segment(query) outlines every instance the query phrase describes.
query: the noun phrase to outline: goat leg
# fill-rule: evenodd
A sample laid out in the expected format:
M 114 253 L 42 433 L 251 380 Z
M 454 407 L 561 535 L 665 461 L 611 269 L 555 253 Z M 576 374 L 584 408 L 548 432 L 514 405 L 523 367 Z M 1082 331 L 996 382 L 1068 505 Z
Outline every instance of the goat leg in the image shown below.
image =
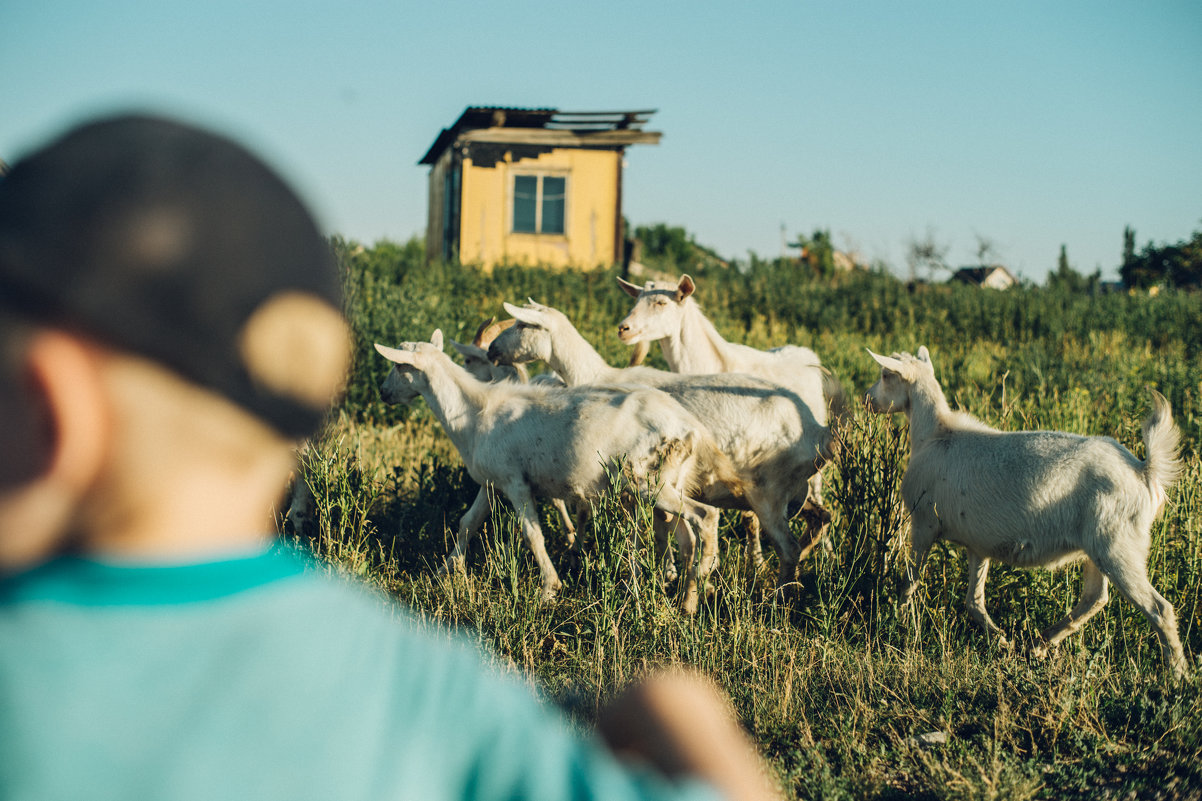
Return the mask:
M 1075 607 L 1059 622 L 1043 631 L 1041 635 L 1043 642 L 1032 649 L 1032 654 L 1039 658 L 1046 657 L 1049 651 L 1069 636 L 1079 630 L 1087 621 L 1104 607 L 1108 600 L 1108 581 L 1106 577 L 1091 560 L 1087 560 L 1083 566 L 1082 579 L 1082 593 Z

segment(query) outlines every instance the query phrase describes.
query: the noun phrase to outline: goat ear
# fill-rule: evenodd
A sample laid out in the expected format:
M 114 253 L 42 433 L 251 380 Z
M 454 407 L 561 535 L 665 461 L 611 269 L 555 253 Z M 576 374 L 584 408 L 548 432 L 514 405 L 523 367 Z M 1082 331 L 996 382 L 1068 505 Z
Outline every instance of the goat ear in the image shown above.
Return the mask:
M 435 329 L 431 337 L 430 342 L 432 345 L 440 351 L 442 351 L 444 347 L 444 338 L 441 329 Z
M 883 356 L 872 351 L 866 348 L 867 351 L 876 362 L 883 368 L 900 374 L 904 373 L 904 365 L 899 359 Z
M 507 313 L 519 321 L 526 324 L 537 327 L 542 327 L 543 317 L 542 313 L 538 310 L 519 307 L 513 305 L 505 301 L 503 305 Z
M 676 302 L 680 302 L 695 292 L 695 285 L 689 274 L 682 274 L 677 288 L 676 297 Z
M 398 364 L 414 365 L 413 352 L 389 347 L 376 343 L 374 346 L 378 352 L 391 362 Z
M 642 288 L 625 280 L 620 275 L 617 279 L 619 285 L 625 293 L 633 297 L 637 298 L 641 292 Z
M 925 345 L 919 347 L 917 354 L 917 359 L 929 365 L 931 364 L 930 353 Z
M 448 340 L 455 350 L 465 357 L 476 355 L 476 350 L 477 346 L 460 343 L 454 340 Z

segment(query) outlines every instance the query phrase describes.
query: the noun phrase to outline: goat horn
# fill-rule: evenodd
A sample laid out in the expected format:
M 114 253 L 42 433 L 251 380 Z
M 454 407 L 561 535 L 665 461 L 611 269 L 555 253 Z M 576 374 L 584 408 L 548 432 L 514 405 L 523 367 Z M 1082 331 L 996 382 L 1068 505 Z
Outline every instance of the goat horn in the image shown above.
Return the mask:
M 472 345 L 479 347 L 483 347 L 481 344 L 482 338 L 488 328 L 492 325 L 495 320 L 495 316 L 492 316 L 480 324 L 472 341 Z
M 487 327 L 482 327 L 473 343 L 478 347 L 487 349 L 494 339 L 502 332 L 516 323 L 516 319 L 511 318 L 498 322 L 494 322 L 491 317 Z
M 649 352 L 650 346 L 650 341 L 644 340 L 634 344 L 629 363 L 630 367 L 642 365 Z

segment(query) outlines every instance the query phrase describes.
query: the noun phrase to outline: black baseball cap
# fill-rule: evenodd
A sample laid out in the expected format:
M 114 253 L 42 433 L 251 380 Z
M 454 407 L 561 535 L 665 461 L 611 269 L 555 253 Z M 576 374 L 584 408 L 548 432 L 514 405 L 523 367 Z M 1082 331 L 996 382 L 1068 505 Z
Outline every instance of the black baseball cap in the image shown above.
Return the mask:
M 153 359 L 191 381 L 229 398 L 289 437 L 308 436 L 323 422 L 330 394 L 298 388 L 271 366 L 272 347 L 292 350 L 290 362 L 297 362 L 296 348 L 345 348 L 345 343 L 321 343 L 304 326 L 334 319 L 342 335 L 340 281 L 331 250 L 303 202 L 270 167 L 237 143 L 221 135 L 171 119 L 141 114 L 112 117 L 85 123 L 12 165 L 0 182 L 0 303 L 32 321 L 69 327 L 115 347 Z

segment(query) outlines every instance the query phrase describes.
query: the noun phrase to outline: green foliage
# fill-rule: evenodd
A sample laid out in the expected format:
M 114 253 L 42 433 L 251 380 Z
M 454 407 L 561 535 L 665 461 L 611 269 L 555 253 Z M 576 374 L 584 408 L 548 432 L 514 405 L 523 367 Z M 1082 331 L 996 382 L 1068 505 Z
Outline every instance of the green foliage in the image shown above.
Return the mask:
M 918 278 L 920 269 L 925 273 L 925 278 L 929 281 L 934 280 L 937 274 L 951 270 L 946 258 L 951 245 L 937 241 L 935 231 L 929 228 L 923 238 L 912 237 L 907 245 L 907 251 L 906 260 L 909 271 L 909 275 L 912 280 Z M 982 242 L 982 250 L 987 251 L 986 243 Z
M 663 222 L 648 226 L 638 226 L 634 231 L 634 237 L 642 243 L 644 260 L 667 260 L 674 264 L 682 264 L 688 262 L 692 249 L 692 239 L 683 227 L 669 226 Z
M 1124 261 L 1119 271 L 1126 286 L 1141 288 L 1163 284 L 1170 286 L 1196 288 L 1202 286 L 1202 230 L 1194 232 L 1191 238 L 1177 243 L 1160 246 L 1148 243 L 1138 254 L 1134 253 L 1134 233 L 1129 227 L 1125 233 Z
M 587 272 L 520 266 L 498 266 L 489 273 L 474 265 L 424 264 L 424 251 L 415 239 L 408 244 L 380 243 L 369 249 L 339 241 L 334 244 L 345 276 L 347 314 L 352 330 L 354 361 L 342 409 L 356 420 L 377 422 L 397 416 L 378 399 L 378 387 L 390 367 L 372 348 L 374 342 L 391 345 L 406 341 L 427 341 L 435 329 L 441 329 L 447 338 L 468 343 L 482 321 L 490 317 L 505 318 L 502 302 L 524 303 L 528 297 L 560 309 L 579 324 L 583 333 L 607 356 L 625 364 L 629 351 L 616 337 L 616 323 L 628 310 L 629 298 L 617 289 L 617 268 Z
M 712 250 L 701 245 L 682 227 L 658 223 L 634 228 L 634 238 L 641 243 L 641 261 L 650 268 L 668 273 L 682 273 L 705 274 L 706 270 L 713 267 L 725 266 L 725 262 Z
M 835 272 L 834 249 L 828 229 L 816 229 L 810 237 L 799 236 L 797 244 L 801 249 L 801 260 L 805 263 L 818 275 L 822 277 L 831 277 Z
M 1049 273 L 1047 280 L 1047 288 L 1063 292 L 1074 293 L 1097 291 L 1100 279 L 1100 271 L 1097 271 L 1089 276 L 1085 276 L 1073 269 L 1068 261 L 1066 245 L 1061 244 L 1056 271 Z
M 320 530 L 309 539 L 332 564 L 373 579 L 438 625 L 466 627 L 498 654 L 499 662 L 534 675 L 549 695 L 587 723 L 614 688 L 659 665 L 688 663 L 718 678 L 790 797 L 851 799 L 1192 798 L 1202 791 L 1202 679 L 1167 682 L 1155 637 L 1134 607 L 1119 597 L 1045 661 L 1027 655 L 1039 632 L 1072 608 L 1081 584 L 1078 569 L 1044 572 L 994 567 L 986 596 L 992 616 L 1018 643 L 1012 652 L 987 639 L 960 608 L 967 584 L 962 549 L 939 544 L 930 556 L 914 606 L 898 608 L 897 586 L 906 554 L 908 522 L 898 492 L 908 453 L 904 422 L 856 412 L 842 433 L 842 448 L 827 474 L 826 497 L 833 519 L 827 542 L 803 564 L 792 602 L 776 602 L 768 569 L 749 580 L 743 565 L 743 529 L 736 515 L 723 516 L 719 570 L 696 618 L 683 617 L 640 541 L 648 541 L 647 516 L 604 501 L 597 506 L 577 560 L 570 556 L 557 518 L 542 510 L 548 548 L 566 586 L 555 604 L 539 605 L 537 571 L 503 503 L 469 553 L 467 574 L 440 579 L 436 573 L 477 487 L 421 402 L 412 411 L 382 406 L 374 389 L 388 368 L 369 343 L 427 339 L 436 326 L 454 339 L 469 339 L 480 321 L 529 296 L 563 310 L 611 364 L 625 364 L 628 352 L 614 332 L 632 302 L 616 285 L 615 274 L 501 266 L 491 273 L 456 265 L 422 265 L 420 245 L 383 243 L 367 249 L 336 241 L 348 285 L 348 310 L 358 345 L 348 394 L 325 437 L 312 445 L 303 467 L 318 500 Z M 875 380 L 877 369 L 863 348 L 886 353 L 927 345 L 950 402 L 1005 430 L 1049 428 L 1113 436 L 1139 454 L 1149 384 L 1166 393 L 1184 435 L 1185 472 L 1153 530 L 1149 567 L 1153 583 L 1175 606 L 1187 655 L 1202 654 L 1202 400 L 1202 294 L 1168 288 L 1157 295 L 1076 291 L 1063 285 L 995 291 L 960 285 L 909 285 L 880 272 L 854 272 L 821 278 L 791 260 L 753 260 L 745 272 L 715 269 L 698 282 L 697 297 L 725 338 L 763 348 L 788 342 L 812 346 L 855 399 Z M 921 734 L 944 734 L 944 744 L 925 744 Z

